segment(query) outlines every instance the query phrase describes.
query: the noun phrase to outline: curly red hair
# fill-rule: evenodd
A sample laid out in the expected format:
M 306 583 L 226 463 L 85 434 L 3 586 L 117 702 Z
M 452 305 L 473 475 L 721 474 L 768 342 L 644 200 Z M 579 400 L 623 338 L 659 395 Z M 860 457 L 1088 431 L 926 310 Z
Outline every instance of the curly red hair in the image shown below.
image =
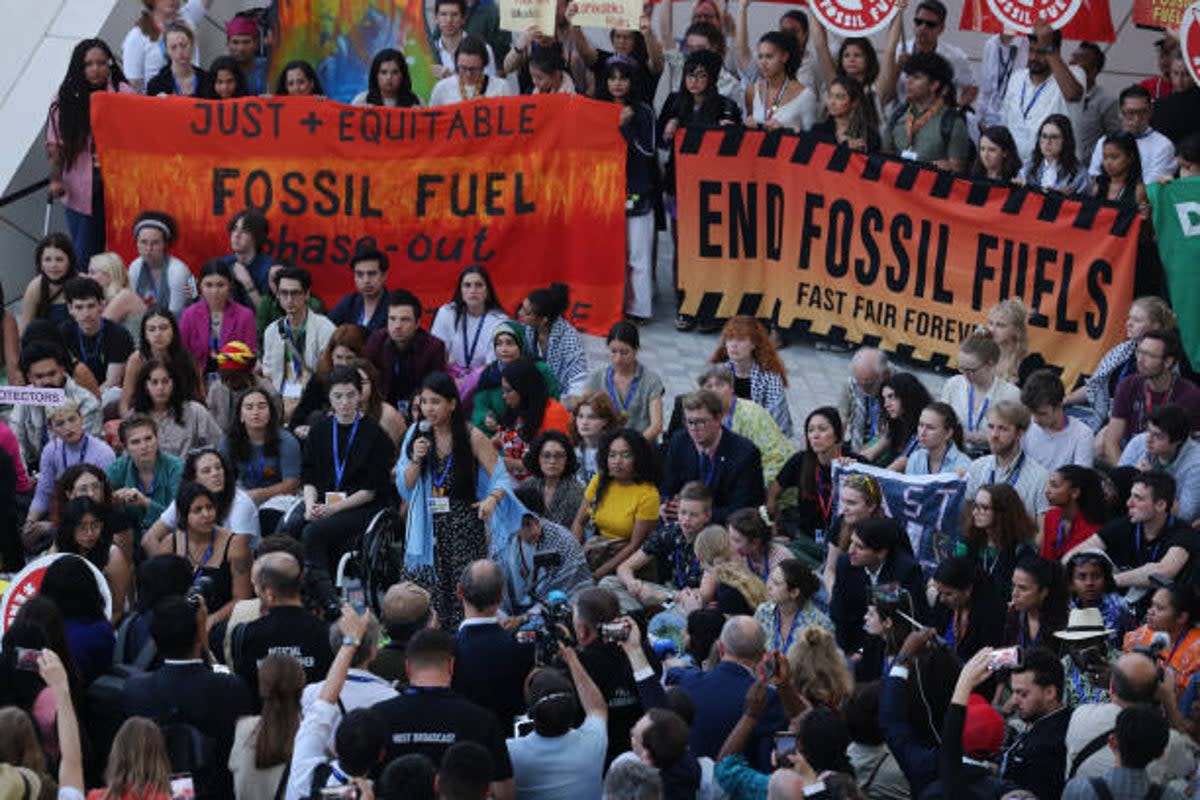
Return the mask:
M 789 386 L 786 370 L 764 326 L 756 319 L 748 315 L 739 315 L 728 320 L 721 332 L 721 341 L 710 360 L 712 364 L 726 363 L 730 359 L 724 342 L 729 338 L 744 338 L 750 340 L 756 362 L 760 368 L 780 375 L 784 386 Z

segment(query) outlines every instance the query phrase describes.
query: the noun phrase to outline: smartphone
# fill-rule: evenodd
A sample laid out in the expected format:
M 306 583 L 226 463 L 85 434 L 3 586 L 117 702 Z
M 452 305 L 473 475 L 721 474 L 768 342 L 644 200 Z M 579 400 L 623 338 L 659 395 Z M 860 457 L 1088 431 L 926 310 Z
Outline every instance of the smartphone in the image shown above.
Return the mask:
M 628 640 L 630 632 L 627 623 L 621 622 L 612 622 L 600 624 L 600 636 L 602 641 L 606 643 L 620 643 Z
M 195 791 L 193 779 L 190 773 L 183 773 L 172 776 L 171 781 L 171 792 L 172 800 L 194 800 L 195 796 Z
M 320 797 L 324 800 L 343 800 L 357 798 L 359 795 L 357 786 L 351 784 L 334 787 L 325 787 L 320 790 Z
M 761 661 L 759 667 L 759 672 L 761 677 L 764 682 L 769 682 L 775 678 L 778 672 L 778 663 L 773 652 L 768 652 Z
M 514 719 L 513 738 L 520 738 L 526 736 L 534 731 L 534 722 L 526 715 L 522 715 Z
M 354 609 L 356 613 L 361 614 L 365 613 L 365 592 L 361 580 L 353 578 L 345 578 L 342 582 L 343 599 Z
M 1020 666 L 1021 662 L 1019 647 L 1011 647 L 1001 648 L 993 651 L 989 659 L 987 667 L 989 671 L 1007 670 Z
M 39 668 L 38 660 L 40 653 L 38 649 L 32 648 L 16 647 L 16 665 L 17 670 L 39 673 Z
M 775 732 L 774 739 L 776 758 L 778 764 L 783 757 L 794 754 L 796 750 L 796 734 L 789 732 Z

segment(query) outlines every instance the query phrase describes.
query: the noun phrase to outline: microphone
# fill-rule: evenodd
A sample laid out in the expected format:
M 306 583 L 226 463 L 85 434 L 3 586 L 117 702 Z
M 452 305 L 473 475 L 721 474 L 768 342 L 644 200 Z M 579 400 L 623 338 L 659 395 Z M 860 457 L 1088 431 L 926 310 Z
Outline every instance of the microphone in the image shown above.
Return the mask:
M 422 419 L 417 424 L 417 431 L 409 445 L 408 457 L 412 458 L 414 445 L 420 439 L 425 439 L 429 444 L 432 449 L 434 445 L 432 429 L 432 425 L 427 419 Z

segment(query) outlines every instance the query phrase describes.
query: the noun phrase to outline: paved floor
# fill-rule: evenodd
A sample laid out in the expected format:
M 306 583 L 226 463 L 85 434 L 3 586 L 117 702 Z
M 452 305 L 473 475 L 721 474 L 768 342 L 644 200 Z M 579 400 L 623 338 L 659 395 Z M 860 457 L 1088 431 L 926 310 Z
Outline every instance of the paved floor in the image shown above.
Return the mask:
M 718 345 L 720 335 L 676 331 L 674 327 L 674 307 L 670 265 L 670 238 L 664 235 L 660 239 L 660 261 L 653 321 L 642 327 L 640 360 L 662 377 L 666 388 L 667 410 L 674 395 L 693 391 L 697 377 Z M 781 357 L 787 367 L 789 382 L 788 396 L 798 444 L 802 443 L 801 426 L 806 415 L 814 408 L 824 405 L 836 405 L 840 391 L 849 374 L 850 353 L 819 349 L 810 342 L 795 342 L 781 351 Z M 945 376 L 909 364 L 899 368 L 918 374 L 935 398 L 940 394 Z M 584 336 L 590 365 L 602 364 L 608 359 L 602 337 Z

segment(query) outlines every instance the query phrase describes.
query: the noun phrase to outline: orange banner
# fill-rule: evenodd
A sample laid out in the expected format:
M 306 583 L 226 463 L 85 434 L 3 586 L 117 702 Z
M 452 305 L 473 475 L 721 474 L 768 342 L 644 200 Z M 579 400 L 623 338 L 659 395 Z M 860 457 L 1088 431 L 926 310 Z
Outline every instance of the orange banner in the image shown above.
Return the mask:
M 903 356 L 941 364 L 953 361 L 960 341 L 977 325 L 985 324 L 988 308 L 1005 297 L 1020 296 L 1030 308 L 1029 348 L 1060 369 L 1068 385 L 1091 371 L 1104 352 L 1124 338 L 1124 324 L 1131 297 L 1139 219 L 1135 213 L 1095 201 L 1080 202 L 1024 188 L 974 182 L 913 163 L 877 155 L 871 157 L 804 137 L 740 130 L 704 131 L 693 129 L 677 139 L 679 281 L 686 294 L 680 313 L 723 318 L 739 313 L 775 318 L 780 326 L 857 343 L 875 344 Z
M 461 268 L 480 263 L 492 274 L 502 301 L 511 313 L 530 290 L 560 280 L 571 286 L 572 321 L 589 332 L 604 333 L 621 315 L 625 261 L 625 144 L 618 130 L 618 106 L 572 96 L 512 97 L 430 109 L 355 107 L 313 98 L 285 97 L 216 102 L 100 93 L 92 104 L 93 128 L 104 181 L 109 240 L 128 259 L 136 255 L 130 226 L 142 210 L 163 210 L 176 218 L 181 236 L 171 251 L 197 272 L 205 261 L 229 252 L 228 219 L 246 207 L 261 209 L 271 223 L 268 252 L 313 271 L 315 290 L 329 305 L 354 288 L 348 261 L 357 246 L 371 242 L 389 255 L 389 288 L 408 287 L 431 309 L 450 299 Z

